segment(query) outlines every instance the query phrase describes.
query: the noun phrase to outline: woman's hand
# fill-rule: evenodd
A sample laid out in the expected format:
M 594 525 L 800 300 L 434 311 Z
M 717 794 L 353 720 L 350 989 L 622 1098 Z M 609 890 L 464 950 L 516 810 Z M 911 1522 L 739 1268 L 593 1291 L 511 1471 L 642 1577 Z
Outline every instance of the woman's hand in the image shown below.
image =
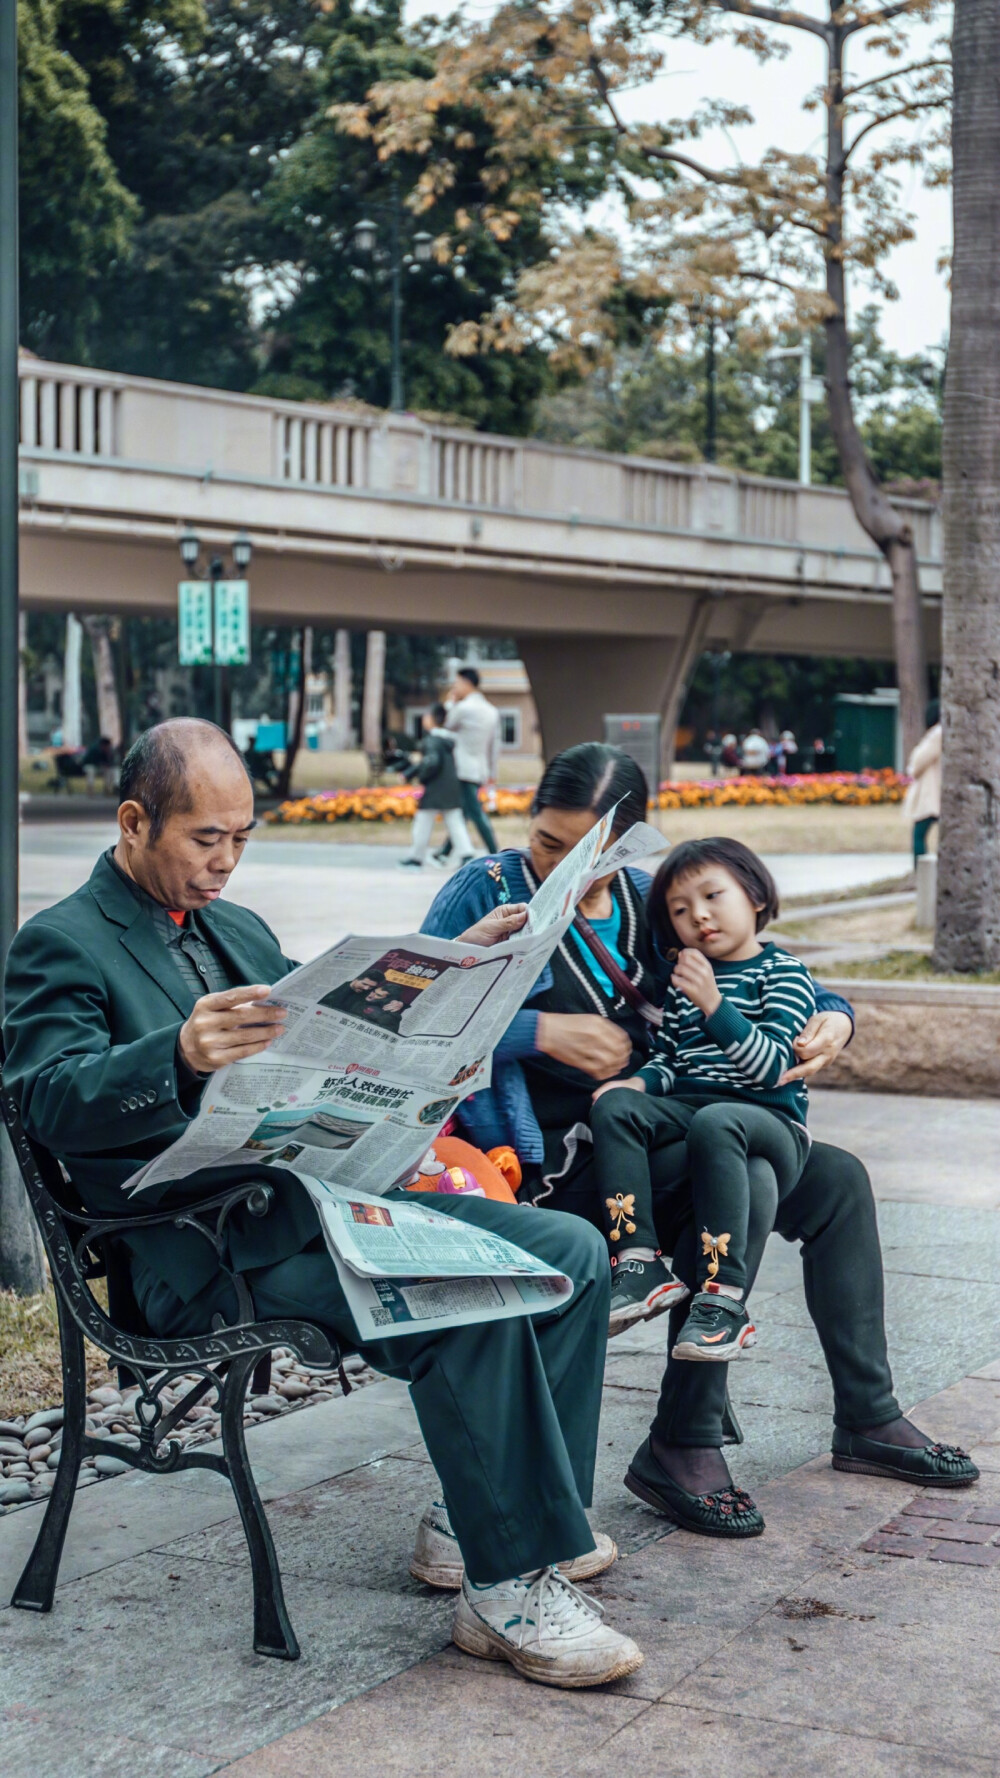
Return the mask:
M 594 1091 L 591 1102 L 595 1103 L 598 1099 L 608 1092 L 627 1088 L 639 1092 L 646 1093 L 646 1082 L 638 1075 L 621 1080 L 614 1080 L 606 1082 Z
M 632 1045 L 628 1034 L 613 1022 L 598 1015 L 540 1013 L 535 1044 L 541 1052 L 604 1082 L 619 1074 L 629 1061 Z
M 825 1011 L 814 1014 L 794 1042 L 793 1047 L 798 1060 L 798 1065 L 784 1072 L 778 1081 L 779 1086 L 798 1080 L 805 1080 L 814 1076 L 835 1059 L 853 1035 L 853 1023 L 846 1013 L 838 1011 Z
M 702 953 L 692 948 L 681 950 L 671 976 L 671 986 L 680 990 L 707 1017 L 711 1016 L 721 1003 L 721 995 L 710 962 Z
M 482 947 L 488 947 L 510 938 L 525 925 L 528 915 L 527 904 L 510 903 L 496 907 L 471 927 L 459 935 L 455 942 L 467 943 Z

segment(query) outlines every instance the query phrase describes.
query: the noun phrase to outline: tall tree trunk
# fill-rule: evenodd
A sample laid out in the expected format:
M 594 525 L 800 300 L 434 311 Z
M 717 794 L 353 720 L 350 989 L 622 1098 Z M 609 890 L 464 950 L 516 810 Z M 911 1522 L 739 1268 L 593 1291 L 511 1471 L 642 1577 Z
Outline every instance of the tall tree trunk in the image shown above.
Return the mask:
M 312 627 L 306 626 L 303 630 L 294 632 L 291 644 L 292 667 L 286 714 L 286 743 L 284 761 L 279 778 L 279 796 L 285 800 L 291 793 L 291 784 L 296 758 L 301 745 L 306 701 L 306 679 L 312 668 Z
M 945 396 L 943 455 L 944 574 L 942 695 L 944 756 L 935 964 L 944 970 L 971 971 L 1000 967 L 1000 466 L 1000 77 L 998 71 L 1000 0 L 957 0 L 954 22 L 953 212 L 954 230 L 951 333 Z
M 112 620 L 105 617 L 87 616 L 82 621 L 90 642 L 93 659 L 99 735 L 107 738 L 116 750 L 121 745 L 123 733 L 117 673 L 111 636 Z
M 386 634 L 382 631 L 370 631 L 367 637 L 366 657 L 362 709 L 362 746 L 369 758 L 380 758 L 382 751 L 382 726 L 386 649 Z
M 844 67 L 844 34 L 833 22 L 827 28 L 829 65 L 828 88 L 827 194 L 829 209 L 826 246 L 826 291 L 834 308 L 825 321 L 829 421 L 856 519 L 886 558 L 892 581 L 894 641 L 904 756 L 909 754 L 924 732 L 928 689 L 926 656 L 917 556 L 911 528 L 886 497 L 869 460 L 855 420 L 849 376 L 850 341 L 848 336 L 844 263 L 842 256 L 844 192 L 846 166 L 843 115 Z
M 68 613 L 66 619 L 63 670 L 62 712 L 61 727 L 64 747 L 80 747 L 82 740 L 82 703 L 81 680 L 82 626 L 73 613 Z
M 338 629 L 335 638 L 334 667 L 334 707 L 338 748 L 345 750 L 352 745 L 352 721 L 353 699 L 350 632 L 345 629 Z

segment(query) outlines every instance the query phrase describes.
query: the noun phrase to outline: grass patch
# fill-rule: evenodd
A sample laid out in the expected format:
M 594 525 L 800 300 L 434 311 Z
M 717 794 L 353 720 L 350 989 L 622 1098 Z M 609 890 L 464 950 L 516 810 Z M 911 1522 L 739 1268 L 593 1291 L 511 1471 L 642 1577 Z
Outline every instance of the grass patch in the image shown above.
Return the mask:
M 936 971 L 928 954 L 915 951 L 893 950 L 879 958 L 840 963 L 832 967 L 831 972 L 838 978 L 854 977 L 863 979 L 963 984 L 971 987 L 1000 984 L 1000 969 L 966 974 Z
M 22 1297 L 9 1290 L 0 1290 L 0 1418 L 11 1418 L 60 1404 L 62 1399 L 60 1344 L 54 1291 L 50 1289 L 38 1295 Z M 85 1341 L 88 1389 L 110 1382 L 106 1355 Z

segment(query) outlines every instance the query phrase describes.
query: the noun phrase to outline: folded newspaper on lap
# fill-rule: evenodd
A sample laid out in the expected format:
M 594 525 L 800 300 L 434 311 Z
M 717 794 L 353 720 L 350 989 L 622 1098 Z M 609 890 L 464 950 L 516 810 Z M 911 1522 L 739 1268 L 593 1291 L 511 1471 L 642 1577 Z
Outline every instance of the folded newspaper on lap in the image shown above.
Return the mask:
M 379 1197 L 351 1191 L 299 1174 L 314 1201 L 329 1250 L 362 1342 L 413 1332 L 528 1314 L 558 1307 L 573 1294 L 572 1280 L 488 1229 L 440 1213 L 422 1201 Z
M 529 922 L 517 936 L 489 948 L 413 934 L 395 938 L 350 936 L 276 983 L 270 999 L 288 1012 L 283 1033 L 264 1054 L 221 1068 L 206 1082 L 199 1111 L 180 1139 L 126 1183 L 132 1193 L 206 1169 L 246 1162 L 292 1171 L 321 1197 L 324 1184 L 348 1190 L 356 1203 L 406 1182 L 462 1099 L 490 1084 L 492 1053 L 572 920 L 576 904 L 594 878 L 664 848 L 661 834 L 640 824 L 606 851 L 614 812 L 610 810 L 551 873 L 530 904 Z M 487 1289 L 483 1271 L 462 1288 L 469 1307 L 457 1320 L 530 1312 L 551 1299 L 530 1270 L 539 1299 L 527 1302 L 506 1266 L 491 1271 L 494 1296 Z M 352 1271 L 352 1260 L 337 1246 L 338 1271 Z M 421 1278 L 440 1276 L 421 1263 Z M 438 1221 L 454 1231 L 454 1220 L 441 1216 Z

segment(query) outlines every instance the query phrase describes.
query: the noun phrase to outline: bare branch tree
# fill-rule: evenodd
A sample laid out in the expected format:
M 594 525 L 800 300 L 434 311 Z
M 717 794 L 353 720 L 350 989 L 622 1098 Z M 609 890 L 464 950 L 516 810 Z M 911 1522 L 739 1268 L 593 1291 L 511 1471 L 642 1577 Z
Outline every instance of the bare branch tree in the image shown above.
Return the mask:
M 334 108 L 340 127 L 374 139 L 383 158 L 404 152 L 424 161 L 413 205 L 429 207 L 454 179 L 453 144 L 485 125 L 492 134 L 491 172 L 481 203 L 460 209 L 453 233 L 435 243 L 442 261 L 464 251 L 463 233 L 479 226 L 500 232 L 555 209 L 544 169 L 575 167 L 602 142 L 609 188 L 619 197 L 629 231 L 598 230 L 584 213 L 574 225 L 561 187 L 559 252 L 530 268 L 494 311 L 454 329 L 448 344 L 455 354 L 522 350 L 529 341 L 542 342 L 557 362 L 587 369 L 612 354 L 622 296 L 646 306 L 652 336 L 661 337 L 697 303 L 710 298 L 719 318 L 754 312 L 759 323 L 825 327 L 829 419 L 855 514 L 885 558 L 892 580 L 895 642 L 904 742 L 910 747 L 921 733 L 926 695 L 926 658 L 916 553 L 910 523 L 885 495 L 864 448 L 851 396 L 848 279 L 863 279 L 887 297 L 896 294 L 884 267 L 890 251 L 913 236 L 893 171 L 920 162 L 928 180 L 946 178 L 950 63 L 937 43 L 923 61 L 906 57 L 913 25 L 933 20 L 939 0 L 909 0 L 876 9 L 829 0 L 824 17 L 747 0 L 657 0 L 645 15 L 588 0 L 539 0 L 529 8 L 509 0 L 486 24 L 449 28 L 438 44 L 431 78 L 375 88 L 364 105 Z M 687 147 L 714 126 L 730 131 L 751 120 L 746 107 L 709 103 L 695 117 L 659 123 L 626 120 L 618 95 L 648 84 L 662 67 L 669 38 L 687 37 L 704 44 L 726 36 L 762 61 L 785 53 L 788 30 L 821 42 L 826 65 L 820 89 L 803 94 L 803 105 L 825 109 L 824 142 L 817 154 L 773 146 L 754 164 L 712 165 Z M 846 45 L 859 36 L 881 63 L 876 75 L 851 85 L 846 76 Z M 895 124 L 903 133 L 876 147 L 869 138 Z M 917 133 L 927 116 L 940 120 L 920 139 Z

